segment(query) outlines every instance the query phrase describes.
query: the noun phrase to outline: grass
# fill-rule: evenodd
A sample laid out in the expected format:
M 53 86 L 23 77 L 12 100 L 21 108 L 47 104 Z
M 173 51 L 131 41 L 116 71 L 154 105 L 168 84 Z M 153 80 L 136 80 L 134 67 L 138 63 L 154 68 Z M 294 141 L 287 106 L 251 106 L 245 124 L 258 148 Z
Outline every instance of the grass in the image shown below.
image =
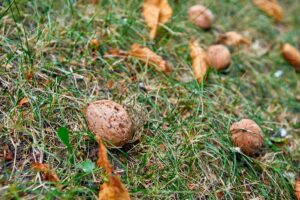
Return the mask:
M 0 39 L 0 155 L 8 147 L 15 157 L 10 161 L 0 160 L 0 199 L 97 199 L 99 186 L 106 178 L 102 169 L 95 168 L 92 172 L 84 172 L 80 166 L 87 160 L 97 161 L 97 142 L 87 126 L 84 110 L 91 101 L 102 99 L 111 99 L 120 103 L 134 102 L 147 112 L 145 125 L 137 134 L 141 135 L 139 140 L 120 149 L 113 149 L 109 151 L 114 168 L 121 176 L 133 199 L 217 199 L 221 196 L 225 199 L 294 199 L 294 182 L 300 167 L 300 106 L 300 77 L 280 55 L 280 47 L 285 41 L 300 47 L 299 35 L 300 31 L 299 0 L 281 1 L 286 13 L 284 22 L 277 24 L 255 7 L 250 0 L 202 1 L 218 16 L 213 30 L 203 31 L 188 22 L 187 11 L 194 1 L 181 2 L 169 1 L 174 10 L 172 21 L 161 28 L 155 41 L 149 41 L 149 31 L 141 16 L 141 1 L 129 0 L 103 0 L 97 7 L 81 0 L 56 1 L 44 0 L 29 1 L 25 0 L 5 0 L 0 6 Z M 215 42 L 218 34 L 231 30 L 242 32 L 253 40 L 252 48 L 232 49 L 232 66 L 224 72 L 211 71 L 204 85 L 199 85 L 193 78 L 188 43 L 191 38 L 198 38 L 204 48 Z M 230 124 L 243 118 L 251 118 L 261 126 L 267 141 L 259 157 L 250 158 L 236 151 L 230 138 L 229 129 Z M 175 71 L 169 76 L 162 74 L 134 59 L 127 60 L 115 58 L 103 59 L 103 54 L 110 48 L 128 49 L 134 43 L 139 43 L 147 46 L 171 62 Z M 62 181 L 62 186 L 42 181 L 41 176 L 30 168 L 33 162 L 45 162 L 55 169 Z M 60 127 L 68 127 L 75 163 L 70 162 L 70 152 L 56 134 Z M 273 142 L 272 137 L 281 128 L 288 130 L 289 142 L 284 144 Z M 88 43 L 94 38 L 99 38 L 101 49 L 93 56 Z M 17 106 L 22 97 L 29 98 L 29 106 Z M 132 109 L 138 122 L 139 113 Z M 146 93 L 140 86 L 146 86 Z M 276 77 L 279 70 L 282 75 Z

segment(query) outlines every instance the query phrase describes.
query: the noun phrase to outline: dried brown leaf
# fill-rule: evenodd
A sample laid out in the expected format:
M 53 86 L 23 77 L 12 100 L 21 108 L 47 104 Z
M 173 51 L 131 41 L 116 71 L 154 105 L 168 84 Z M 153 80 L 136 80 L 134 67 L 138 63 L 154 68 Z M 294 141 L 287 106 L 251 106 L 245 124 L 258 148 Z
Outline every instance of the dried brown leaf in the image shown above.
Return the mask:
M 109 80 L 106 85 L 108 89 L 112 89 L 114 87 L 115 83 L 113 80 Z
M 206 75 L 207 71 L 209 67 L 208 63 L 207 56 L 206 52 L 199 46 L 199 42 L 195 40 L 194 41 L 190 41 L 190 45 L 189 43 L 191 53 L 192 61 L 192 66 L 195 78 L 199 83 L 202 83 Z
M 95 5 L 99 4 L 99 0 L 91 0 L 91 3 Z
M 26 80 L 31 81 L 34 76 L 34 75 L 33 71 L 27 71 L 26 73 L 25 71 L 25 76 Z
M 41 163 L 33 163 L 32 166 L 33 169 L 43 173 L 44 174 L 43 176 L 43 180 L 47 181 L 56 182 L 60 182 L 60 180 L 58 176 L 47 164 Z
M 282 8 L 277 1 L 278 0 L 253 0 L 254 4 L 260 9 L 262 10 L 267 14 L 272 17 L 277 21 L 282 21 L 282 20 L 284 16 L 284 12 Z
M 172 70 L 170 66 L 167 61 L 166 61 L 160 56 L 155 53 L 147 47 L 142 46 L 138 44 L 134 44 L 131 46 L 131 50 L 129 51 L 129 55 L 133 57 L 137 58 L 146 63 L 148 63 L 153 66 L 159 71 L 161 71 L 167 73 L 171 72 Z
M 89 44 L 91 49 L 94 50 L 99 50 L 100 46 L 100 41 L 96 38 L 95 38 L 91 40 Z
M 163 24 L 169 21 L 171 17 L 173 12 L 167 0 L 145 0 L 143 6 L 143 15 L 147 24 L 147 26 L 151 29 L 150 36 L 151 39 L 154 39 L 156 35 L 158 27 L 162 24 Z
M 103 56 L 105 57 L 128 57 L 129 55 L 127 51 L 117 49 L 111 48 L 113 49 L 109 49 L 107 53 Z
M 288 44 L 284 44 L 281 49 L 282 54 L 285 59 L 294 67 L 296 71 L 300 71 L 300 51 L 293 47 L 292 45 Z
M 167 73 L 171 73 L 172 69 L 169 63 L 162 58 L 162 57 L 158 55 L 150 49 L 148 47 L 142 46 L 139 44 L 133 44 L 130 49 L 131 50 L 127 51 L 116 49 L 111 49 L 103 56 L 106 57 L 118 57 L 125 58 L 130 57 L 128 56 L 134 57 L 150 65 L 155 67 L 158 71 L 161 71 Z
M 107 174 L 109 175 L 108 182 L 104 183 L 100 188 L 99 195 L 99 200 L 130 200 L 130 197 L 128 192 L 124 185 L 123 185 L 119 176 L 114 174 L 113 173 L 113 168 L 110 163 L 108 157 L 106 148 L 103 143 L 101 137 L 99 140 L 99 158 L 97 162 L 97 165 L 104 168 Z
M 9 161 L 13 160 L 13 154 L 11 150 L 9 149 L 8 145 L 4 145 L 3 152 L 3 156 L 4 160 Z
M 108 157 L 106 148 L 103 143 L 101 138 L 99 138 L 98 143 L 99 143 L 99 147 L 98 158 L 97 164 L 99 167 L 103 167 L 105 170 L 107 174 L 112 174 L 113 172 L 113 167 L 111 165 Z
M 127 190 L 122 183 L 120 177 L 116 175 L 111 174 L 107 183 L 104 183 L 100 188 L 99 196 L 99 200 L 130 200 L 130 198 L 129 194 Z
M 220 36 L 218 40 L 218 43 L 221 43 L 229 46 L 233 46 L 248 45 L 248 47 L 251 43 L 252 42 L 240 34 L 234 31 L 230 31 Z
M 300 178 L 298 178 L 296 179 L 295 190 L 295 195 L 297 200 L 300 200 Z
M 29 104 L 29 99 L 27 97 L 23 97 L 25 98 L 22 98 L 18 104 L 20 106 L 26 105 Z

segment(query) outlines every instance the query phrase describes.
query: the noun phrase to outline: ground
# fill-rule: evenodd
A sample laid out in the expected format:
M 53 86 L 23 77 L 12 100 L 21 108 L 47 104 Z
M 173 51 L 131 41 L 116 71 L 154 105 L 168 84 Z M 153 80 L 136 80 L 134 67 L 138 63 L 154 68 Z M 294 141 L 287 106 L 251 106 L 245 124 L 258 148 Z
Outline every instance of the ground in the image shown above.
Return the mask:
M 90 102 L 101 99 L 111 99 L 128 107 L 140 128 L 137 132 L 138 140 L 119 149 L 109 149 L 109 154 L 116 172 L 120 174 L 133 199 L 294 199 L 294 183 L 300 167 L 300 75 L 281 57 L 280 46 L 285 42 L 300 47 L 300 0 L 280 1 L 285 11 L 284 22 L 277 23 L 255 7 L 251 0 L 203 0 L 202 4 L 210 8 L 217 18 L 212 30 L 204 31 L 188 21 L 187 11 L 196 1 L 169 1 L 174 11 L 172 19 L 160 29 L 157 37 L 153 42 L 149 38 L 149 31 L 141 15 L 142 0 L 102 0 L 97 6 L 82 0 L 55 1 L 45 0 L 28 1 L 24 0 L 7 0 L 0 4 L 0 24 L 1 32 L 0 47 L 0 195 L 2 199 L 97 199 L 99 187 L 106 178 L 103 169 L 91 166 L 93 170 L 84 170 L 82 163 L 96 162 L 98 143 L 86 123 L 85 109 Z M 190 39 L 198 39 L 204 49 L 214 43 L 220 34 L 232 30 L 240 32 L 252 40 L 251 47 L 232 48 L 232 65 L 222 73 L 211 69 L 204 84 L 198 84 L 193 78 L 188 43 Z M 251 118 L 262 128 L 266 141 L 264 147 L 256 157 L 249 157 L 239 152 L 234 146 L 229 133 L 230 124 L 244 118 Z M 170 62 L 174 71 L 169 75 L 159 72 L 136 59 L 108 58 L 102 56 L 111 48 L 127 50 L 134 42 L 147 46 Z M 45 162 L 56 171 L 61 180 L 61 185 L 43 181 L 40 174 L 30 167 L 33 162 Z M 57 132 L 60 127 L 66 127 L 70 135 L 71 150 L 67 148 L 59 138 Z M 274 137 L 280 128 L 287 130 L 287 136 L 282 143 Z M 96 52 L 88 45 L 96 37 L 100 43 L 100 49 Z M 23 97 L 30 102 L 19 105 Z M 73 151 L 75 162 L 70 162 L 70 155 Z M 11 159 L 6 155 L 11 152 Z

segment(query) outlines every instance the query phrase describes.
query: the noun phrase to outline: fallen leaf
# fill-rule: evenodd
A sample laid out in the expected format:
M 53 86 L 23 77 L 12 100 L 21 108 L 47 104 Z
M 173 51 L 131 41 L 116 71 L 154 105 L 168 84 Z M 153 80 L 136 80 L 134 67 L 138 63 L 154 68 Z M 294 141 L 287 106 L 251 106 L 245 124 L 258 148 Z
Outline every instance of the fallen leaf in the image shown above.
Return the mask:
M 223 191 L 219 191 L 217 194 L 217 196 L 219 200 L 223 198 L 224 196 L 224 192 Z
M 138 44 L 134 44 L 131 46 L 131 50 L 129 51 L 129 55 L 133 57 L 137 58 L 146 63 L 148 63 L 153 66 L 159 71 L 165 72 L 166 73 L 170 73 L 172 70 L 168 62 L 166 61 L 160 56 L 155 53 L 147 47 L 142 46 Z
M 3 152 L 3 156 L 4 160 L 9 161 L 13 160 L 13 154 L 11 150 L 9 149 L 8 145 L 4 145 Z
M 92 4 L 97 5 L 99 2 L 99 0 L 91 0 Z
M 130 200 L 130 197 L 128 192 L 124 185 L 123 185 L 119 176 L 114 174 L 113 173 L 113 167 L 112 167 L 108 158 L 106 147 L 104 145 L 101 138 L 99 140 L 99 157 L 97 163 L 97 165 L 104 168 L 109 177 L 107 182 L 102 185 L 101 185 L 99 193 L 99 200 Z
M 167 0 L 145 0 L 143 6 L 143 15 L 147 24 L 147 26 L 151 29 L 150 36 L 151 39 L 154 39 L 156 35 L 158 27 L 163 24 L 169 21 L 171 17 L 173 12 Z
M 207 71 L 209 67 L 208 63 L 207 56 L 206 52 L 201 48 L 198 41 L 196 40 L 192 41 L 190 41 L 190 45 L 189 43 L 191 54 L 192 62 L 192 66 L 194 74 L 195 79 L 200 83 L 202 83 L 206 75 Z
M 277 21 L 282 21 L 283 17 L 284 17 L 284 13 L 282 8 L 277 1 L 278 0 L 253 0 L 254 4 L 260 9 L 264 11 L 265 13 L 272 17 Z
M 293 47 L 292 45 L 288 44 L 284 44 L 281 49 L 282 54 L 285 59 L 294 67 L 296 71 L 300 71 L 300 51 Z
M 130 198 L 129 194 L 127 190 L 122 183 L 120 177 L 112 174 L 112 175 L 109 176 L 109 179 L 107 183 L 105 183 L 100 187 L 99 200 L 130 200 Z
M 113 80 L 110 80 L 106 83 L 108 84 L 106 84 L 108 89 L 112 89 L 114 87 L 115 83 Z
M 95 50 L 99 50 L 100 46 L 100 41 L 97 39 L 95 38 L 91 40 L 89 44 L 91 48 L 91 49 L 95 51 Z
M 249 40 L 240 34 L 234 31 L 230 31 L 220 36 L 218 40 L 218 43 L 221 43 L 229 46 L 233 46 L 248 45 L 248 47 L 251 43 L 250 40 Z
M 25 74 L 25 76 L 26 80 L 30 81 L 30 79 L 31 81 L 34 76 L 34 73 L 31 71 L 27 71 Z
M 105 53 L 104 58 L 111 57 L 128 57 L 129 55 L 130 54 L 126 51 L 112 48 L 113 49 L 109 49 L 107 53 Z
M 100 167 L 104 168 L 107 174 L 109 174 L 109 175 L 113 173 L 113 167 L 111 165 L 108 157 L 106 148 L 103 143 L 101 137 L 98 142 L 99 142 L 99 151 L 97 165 Z
M 18 104 L 20 106 L 26 105 L 29 104 L 29 101 L 27 97 L 23 97 L 25 98 L 22 98 Z
M 297 200 L 300 200 L 300 178 L 297 178 L 296 180 L 295 191 L 295 195 Z
M 162 58 L 162 57 L 158 55 L 150 49 L 148 47 L 142 46 L 139 44 L 133 44 L 130 49 L 131 50 L 127 51 L 116 49 L 110 49 L 104 56 L 104 58 L 113 57 L 117 57 L 126 58 L 130 56 L 138 59 L 150 65 L 155 67 L 158 71 L 161 71 L 167 73 L 171 73 L 172 69 L 169 63 Z
M 42 163 L 33 163 L 32 166 L 33 169 L 43 173 L 44 174 L 43 176 L 43 180 L 46 181 L 56 182 L 60 182 L 60 180 L 56 173 L 46 164 Z

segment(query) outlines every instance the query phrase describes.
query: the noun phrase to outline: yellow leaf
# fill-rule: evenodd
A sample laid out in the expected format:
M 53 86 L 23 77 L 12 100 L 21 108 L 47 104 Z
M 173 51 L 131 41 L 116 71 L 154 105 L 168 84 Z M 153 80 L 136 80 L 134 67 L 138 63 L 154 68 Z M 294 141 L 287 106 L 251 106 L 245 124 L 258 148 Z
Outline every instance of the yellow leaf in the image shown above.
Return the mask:
M 277 0 L 253 0 L 254 4 L 259 8 L 265 12 L 267 14 L 272 17 L 277 21 L 282 21 L 282 20 L 284 16 L 284 12 L 282 8 L 278 3 Z
M 190 48 L 192 61 L 192 66 L 195 78 L 199 83 L 202 83 L 206 75 L 207 71 L 209 67 L 207 59 L 207 55 L 205 51 L 200 47 L 198 41 L 196 40 L 192 41 L 191 40 L 189 44 Z
M 240 34 L 234 31 L 230 31 L 220 36 L 218 40 L 218 43 L 221 43 L 230 46 L 239 46 L 245 44 L 245 45 L 249 45 L 251 44 L 250 40 L 249 40 Z
M 163 24 L 169 21 L 171 17 L 173 12 L 167 0 L 145 0 L 143 6 L 143 15 L 146 21 L 148 27 L 151 29 L 150 36 L 151 39 L 154 39 L 156 35 L 158 27 L 162 24 Z
M 47 164 L 41 163 L 33 163 L 32 166 L 32 168 L 38 171 L 43 173 L 44 174 L 43 179 L 43 180 L 47 181 L 56 182 L 60 182 L 60 180 L 58 176 Z
M 288 44 L 284 44 L 281 49 L 282 54 L 285 59 L 294 67 L 296 71 L 300 71 L 300 51 L 293 47 L 292 45 Z
M 172 70 L 170 66 L 167 61 L 165 61 L 162 57 L 158 55 L 148 48 L 140 45 L 138 44 L 134 44 L 131 46 L 131 50 L 129 51 L 129 55 L 133 57 L 135 57 L 146 63 L 148 63 L 153 66 L 159 71 L 161 71 L 167 73 L 171 72 Z
M 97 163 L 97 165 L 104 168 L 109 177 L 107 182 L 102 185 L 101 185 L 99 193 L 99 200 L 130 200 L 130 197 L 128 192 L 124 185 L 123 185 L 119 176 L 114 174 L 113 173 L 113 168 L 110 163 L 108 157 L 106 148 L 103 143 L 101 137 L 99 140 L 99 157 Z

